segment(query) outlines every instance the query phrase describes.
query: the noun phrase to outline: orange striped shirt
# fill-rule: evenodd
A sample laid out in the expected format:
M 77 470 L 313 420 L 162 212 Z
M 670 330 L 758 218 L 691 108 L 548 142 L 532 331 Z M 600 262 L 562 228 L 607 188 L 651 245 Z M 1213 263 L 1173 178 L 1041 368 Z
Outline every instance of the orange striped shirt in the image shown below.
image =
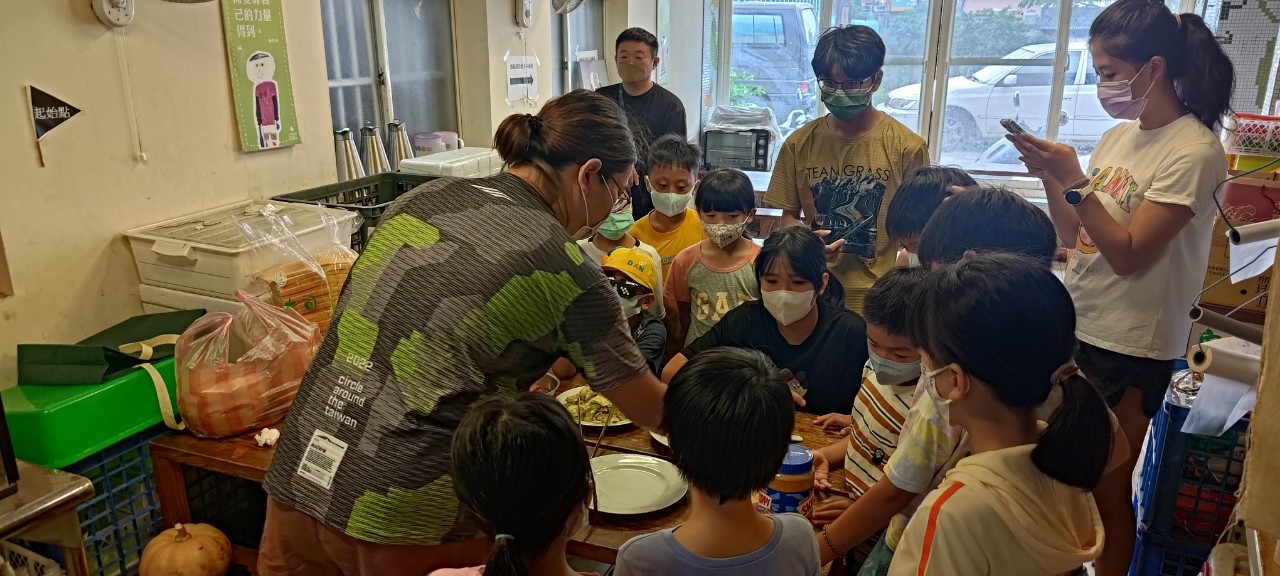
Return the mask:
M 878 383 L 869 362 L 863 371 L 862 386 L 855 399 L 851 417 L 851 425 L 845 460 L 845 475 L 847 487 L 856 498 L 864 493 L 882 477 L 884 466 L 897 448 L 905 419 L 911 408 L 913 395 L 916 387 L 914 383 L 887 387 Z

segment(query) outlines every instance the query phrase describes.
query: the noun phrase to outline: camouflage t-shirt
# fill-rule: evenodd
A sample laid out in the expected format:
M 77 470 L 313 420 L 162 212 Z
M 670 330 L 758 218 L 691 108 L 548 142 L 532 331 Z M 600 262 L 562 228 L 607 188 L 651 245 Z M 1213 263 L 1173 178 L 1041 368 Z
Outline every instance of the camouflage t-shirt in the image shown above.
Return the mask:
M 476 524 L 457 504 L 452 483 L 450 449 L 453 433 L 470 406 L 487 395 L 516 393 L 517 382 L 533 381 L 558 357 L 571 358 L 596 391 L 611 390 L 648 370 L 622 317 L 617 300 L 597 264 L 586 260 L 534 189 L 517 177 L 504 174 L 480 180 L 436 179 L 403 196 L 388 209 L 351 272 L 332 325 L 300 387 L 284 428 L 264 487 L 273 498 L 355 538 L 375 543 L 431 545 L 477 536 Z

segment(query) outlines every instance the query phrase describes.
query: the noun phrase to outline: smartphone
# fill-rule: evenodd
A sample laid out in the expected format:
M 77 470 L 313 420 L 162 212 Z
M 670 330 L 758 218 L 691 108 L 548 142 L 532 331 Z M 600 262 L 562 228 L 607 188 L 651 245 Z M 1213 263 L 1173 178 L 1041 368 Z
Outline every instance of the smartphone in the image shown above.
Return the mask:
M 1017 122 L 1011 119 L 1002 119 L 1000 123 L 1009 133 L 1016 136 L 1024 133 L 1025 131 Z

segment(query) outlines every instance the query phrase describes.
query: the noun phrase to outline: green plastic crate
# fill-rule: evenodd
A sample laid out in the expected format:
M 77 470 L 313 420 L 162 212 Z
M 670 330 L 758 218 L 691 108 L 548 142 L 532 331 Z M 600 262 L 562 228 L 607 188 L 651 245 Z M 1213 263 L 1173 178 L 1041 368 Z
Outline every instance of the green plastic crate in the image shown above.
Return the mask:
M 51 468 L 64 468 L 99 452 L 162 421 L 154 385 L 145 370 L 139 368 L 106 383 L 80 386 L 52 386 L 18 385 L 0 392 L 16 456 L 21 459 Z M 175 361 L 172 357 L 153 364 L 166 383 L 176 415 L 177 411 L 174 371 Z

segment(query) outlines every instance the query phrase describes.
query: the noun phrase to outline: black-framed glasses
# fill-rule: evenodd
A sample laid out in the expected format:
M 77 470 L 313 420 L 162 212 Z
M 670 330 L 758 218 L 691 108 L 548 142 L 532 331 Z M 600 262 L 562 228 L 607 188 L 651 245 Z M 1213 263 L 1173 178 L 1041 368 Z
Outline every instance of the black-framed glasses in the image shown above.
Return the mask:
M 605 177 L 601 172 L 600 176 L 605 185 L 606 189 L 614 193 L 614 202 L 610 213 L 619 213 L 631 206 L 632 202 L 631 195 L 627 188 L 619 184 L 615 181 L 613 182 L 616 187 L 616 192 L 610 189 L 609 185 L 610 179 Z
M 609 281 L 618 295 L 625 299 L 631 299 L 637 297 L 640 293 L 642 286 L 636 282 L 626 279 L 621 279 L 610 277 Z
M 828 79 L 818 79 L 819 88 L 825 92 L 832 93 L 843 90 L 860 91 L 869 90 L 874 86 L 875 78 L 875 74 L 865 79 L 853 81 L 839 81 Z

